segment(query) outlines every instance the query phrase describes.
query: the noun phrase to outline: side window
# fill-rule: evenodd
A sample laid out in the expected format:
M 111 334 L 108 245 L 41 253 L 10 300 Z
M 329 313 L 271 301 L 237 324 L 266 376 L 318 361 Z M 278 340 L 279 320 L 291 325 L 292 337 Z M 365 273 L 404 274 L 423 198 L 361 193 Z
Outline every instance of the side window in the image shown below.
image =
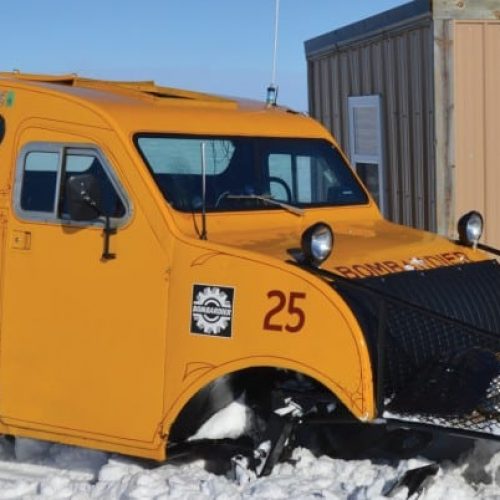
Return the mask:
M 55 208 L 55 203 L 57 180 L 57 174 L 59 166 L 59 154 L 56 152 L 40 152 L 34 151 L 28 153 L 24 159 L 24 163 L 20 205 L 23 210 L 37 212 L 53 213 Z
M 293 202 L 293 184 L 292 161 L 292 157 L 288 154 L 270 154 L 268 159 L 269 177 L 269 189 L 271 196 L 277 200 L 288 202 Z
M 312 201 L 311 189 L 312 181 L 312 166 L 316 164 L 318 160 L 314 159 L 309 156 L 303 156 L 301 155 L 296 157 L 297 179 L 297 197 L 299 202 L 304 203 L 311 203 Z
M 270 193 L 276 200 L 300 203 L 310 203 L 312 200 L 311 188 L 312 190 L 312 166 L 315 160 L 309 156 L 285 154 L 279 154 L 271 153 L 268 158 L 269 176 L 269 187 Z
M 94 148 L 73 148 L 55 144 L 33 143 L 25 147 L 18 162 L 15 195 L 15 203 L 16 209 L 23 218 L 40 220 L 67 221 L 71 220 L 64 195 L 66 181 L 72 177 L 83 175 L 92 175 L 97 181 L 99 188 L 99 200 L 95 200 L 103 214 L 118 219 L 125 217 L 127 213 L 125 196 L 118 183 L 112 174 L 110 167 L 106 165 L 102 156 Z

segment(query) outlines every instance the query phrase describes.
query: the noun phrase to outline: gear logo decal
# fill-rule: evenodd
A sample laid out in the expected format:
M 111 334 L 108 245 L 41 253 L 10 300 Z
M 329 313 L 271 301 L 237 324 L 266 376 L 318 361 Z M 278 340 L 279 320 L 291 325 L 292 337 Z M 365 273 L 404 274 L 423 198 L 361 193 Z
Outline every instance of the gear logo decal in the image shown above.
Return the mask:
M 198 334 L 229 338 L 232 336 L 232 316 L 233 310 L 234 288 L 226 287 L 210 286 L 195 284 L 193 288 L 191 326 L 191 333 Z

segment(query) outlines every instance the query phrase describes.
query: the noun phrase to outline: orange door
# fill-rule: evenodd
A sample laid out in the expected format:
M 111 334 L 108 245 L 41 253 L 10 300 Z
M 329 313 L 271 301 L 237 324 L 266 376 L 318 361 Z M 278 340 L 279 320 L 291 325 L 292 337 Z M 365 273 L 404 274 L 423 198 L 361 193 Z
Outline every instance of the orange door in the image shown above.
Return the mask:
M 7 424 L 84 435 L 98 435 L 103 439 L 123 438 L 150 442 L 163 412 L 163 392 L 167 287 L 165 278 L 166 257 L 140 208 L 123 189 L 113 166 L 97 147 L 71 144 L 30 142 L 19 155 L 13 201 L 15 215 L 10 226 L 6 245 L 3 317 L 0 362 L 0 410 L 2 418 Z M 101 215 L 106 213 L 117 230 L 109 239 L 110 251 L 117 255 L 114 259 L 102 259 L 104 217 L 91 221 L 71 221 L 64 185 L 69 177 L 90 174 L 99 182 Z

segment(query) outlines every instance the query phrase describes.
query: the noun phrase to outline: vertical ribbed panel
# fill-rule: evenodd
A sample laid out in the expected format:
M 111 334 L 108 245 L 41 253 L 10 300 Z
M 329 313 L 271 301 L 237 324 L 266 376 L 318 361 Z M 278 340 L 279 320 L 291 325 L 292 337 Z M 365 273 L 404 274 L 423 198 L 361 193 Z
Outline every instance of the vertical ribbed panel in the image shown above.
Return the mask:
M 433 35 L 431 18 L 427 18 L 401 28 L 390 30 L 370 38 L 334 46 L 318 55 L 309 56 L 309 67 L 314 77 L 314 85 L 310 86 L 311 115 L 320 121 L 334 133 L 345 151 L 349 151 L 347 97 L 377 94 L 382 96 L 384 164 L 386 215 L 393 221 L 431 230 L 436 229 L 435 183 L 433 71 Z
M 499 165 L 500 161 L 500 68 L 499 64 L 500 42 L 500 21 L 457 21 L 455 25 L 455 45 L 454 49 L 455 65 L 456 163 L 455 208 L 455 220 L 468 210 L 480 210 L 485 217 L 485 240 L 488 244 L 496 247 L 500 247 L 500 198 L 498 194 L 500 183 Z

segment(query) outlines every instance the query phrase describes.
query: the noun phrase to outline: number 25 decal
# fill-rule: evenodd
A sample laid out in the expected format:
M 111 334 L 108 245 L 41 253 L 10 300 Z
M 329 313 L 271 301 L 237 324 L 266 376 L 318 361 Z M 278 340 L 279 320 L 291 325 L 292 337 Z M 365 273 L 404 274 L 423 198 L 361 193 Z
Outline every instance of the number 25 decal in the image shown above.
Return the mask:
M 276 298 L 278 301 L 274 307 L 267 313 L 264 319 L 263 327 L 265 330 L 276 331 L 283 331 L 283 329 L 291 333 L 297 333 L 302 329 L 305 323 L 305 312 L 295 304 L 300 299 L 305 299 L 307 294 L 300 292 L 290 292 L 288 300 L 286 294 L 279 290 L 273 290 L 268 292 L 267 296 L 270 300 Z M 287 310 L 290 316 L 296 318 L 293 322 L 289 322 L 284 325 L 272 319 L 286 307 L 288 301 L 288 303 Z

